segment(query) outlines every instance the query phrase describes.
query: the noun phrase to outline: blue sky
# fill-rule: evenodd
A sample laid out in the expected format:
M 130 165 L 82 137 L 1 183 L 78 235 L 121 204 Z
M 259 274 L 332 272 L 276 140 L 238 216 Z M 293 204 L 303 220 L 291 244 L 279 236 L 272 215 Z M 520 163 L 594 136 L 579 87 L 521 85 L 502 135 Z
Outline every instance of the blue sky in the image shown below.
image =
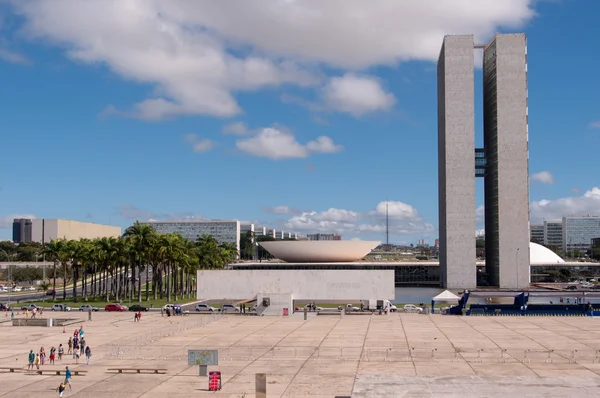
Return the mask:
M 10 223 L 15 216 L 74 219 L 127 227 L 136 219 L 236 218 L 295 232 L 341 232 L 345 238 L 384 239 L 383 202 L 389 201 L 392 243 L 413 242 L 423 238 L 432 244 L 437 235 L 437 124 L 435 60 L 444 34 L 473 33 L 484 43 L 496 32 L 526 32 L 528 40 L 531 217 L 533 222 L 568 214 L 600 214 L 600 183 L 597 159 L 600 146 L 600 84 L 597 73 L 598 1 L 490 1 L 379 1 L 377 7 L 358 1 L 265 1 L 260 9 L 239 1 L 235 8 L 219 2 L 137 1 L 26 1 L 0 1 L 0 239 L 11 239 Z M 478 205 L 483 202 L 482 184 L 478 182 Z M 481 119 L 476 124 L 480 144 Z

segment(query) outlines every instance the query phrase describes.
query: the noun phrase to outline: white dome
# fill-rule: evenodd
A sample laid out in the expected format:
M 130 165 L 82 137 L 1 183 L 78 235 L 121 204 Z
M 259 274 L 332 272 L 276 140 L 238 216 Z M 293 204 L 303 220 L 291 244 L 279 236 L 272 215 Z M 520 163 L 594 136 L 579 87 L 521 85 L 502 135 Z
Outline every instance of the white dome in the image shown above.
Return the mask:
M 530 241 L 530 265 L 544 265 L 560 263 L 566 263 L 563 259 L 551 250 L 542 245 Z
M 370 241 L 341 240 L 337 241 L 267 241 L 259 242 L 260 245 L 276 258 L 288 262 L 296 262 L 300 263 L 311 262 L 350 262 L 359 260 L 371 252 L 371 250 L 379 245 L 381 241 Z

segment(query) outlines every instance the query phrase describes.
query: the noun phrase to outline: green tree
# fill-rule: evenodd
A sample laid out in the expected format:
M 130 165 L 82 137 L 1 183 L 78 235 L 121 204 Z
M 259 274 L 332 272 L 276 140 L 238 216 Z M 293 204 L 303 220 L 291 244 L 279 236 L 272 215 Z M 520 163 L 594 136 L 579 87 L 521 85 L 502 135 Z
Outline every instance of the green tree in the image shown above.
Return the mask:
M 149 301 L 149 281 L 148 281 L 151 251 L 151 249 L 156 239 L 156 232 L 152 226 L 136 222 L 135 224 L 127 228 L 123 236 L 130 239 L 133 249 L 136 253 L 136 257 L 138 264 L 138 301 L 142 302 L 141 291 L 141 275 L 142 269 L 145 265 L 146 271 L 146 301 Z

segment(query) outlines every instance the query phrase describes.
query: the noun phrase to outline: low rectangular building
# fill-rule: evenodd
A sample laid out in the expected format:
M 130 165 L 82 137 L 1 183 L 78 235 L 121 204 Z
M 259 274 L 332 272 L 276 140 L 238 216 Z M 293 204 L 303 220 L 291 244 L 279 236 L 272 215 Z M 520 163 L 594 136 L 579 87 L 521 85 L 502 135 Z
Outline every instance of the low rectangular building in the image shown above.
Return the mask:
M 89 239 L 93 239 L 107 237 L 120 237 L 122 233 L 121 227 L 85 222 L 61 219 L 33 219 L 31 222 L 31 241 L 35 242 L 46 243 L 56 239 L 66 239 L 70 240 Z

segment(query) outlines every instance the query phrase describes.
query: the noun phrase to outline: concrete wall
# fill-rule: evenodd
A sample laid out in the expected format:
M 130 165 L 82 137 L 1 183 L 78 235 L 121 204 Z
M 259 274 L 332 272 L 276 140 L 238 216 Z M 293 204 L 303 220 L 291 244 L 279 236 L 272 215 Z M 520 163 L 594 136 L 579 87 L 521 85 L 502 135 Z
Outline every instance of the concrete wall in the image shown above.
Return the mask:
M 57 219 L 32 219 L 32 240 L 36 242 L 42 242 L 42 235 L 46 243 L 53 239 L 67 239 L 71 240 L 86 239 L 92 239 L 104 237 L 117 237 L 121 236 L 121 227 L 69 220 Z M 44 229 L 42 233 L 42 225 Z
M 474 240 L 476 225 L 475 219 L 474 124 L 474 41 L 472 35 L 445 36 L 438 63 L 438 160 L 440 255 L 441 276 L 444 286 L 449 289 L 474 288 L 476 284 L 476 275 L 475 266 L 476 256 Z
M 489 184 L 486 180 L 486 212 L 494 212 L 486 215 L 486 249 L 488 244 L 494 246 L 494 250 L 490 250 L 490 263 L 497 279 L 492 283 L 502 288 L 522 288 L 528 286 L 530 281 L 529 254 L 529 193 L 527 73 L 526 39 L 524 34 L 503 34 L 495 37 L 486 50 L 484 56 L 490 59 L 488 67 L 484 67 L 485 82 L 495 88 L 495 95 L 485 99 L 494 102 L 495 117 L 489 123 L 485 122 L 484 130 L 491 129 L 495 136 L 491 146 L 486 142 L 487 159 L 493 161 L 487 166 L 492 170 L 485 179 L 493 179 Z M 488 197 L 488 186 L 490 186 L 491 197 Z
M 240 300 L 252 298 L 260 294 L 277 293 L 291 294 L 294 300 L 339 300 L 343 301 L 363 299 L 386 299 L 393 300 L 395 296 L 394 270 L 200 270 L 197 274 L 198 299 Z

